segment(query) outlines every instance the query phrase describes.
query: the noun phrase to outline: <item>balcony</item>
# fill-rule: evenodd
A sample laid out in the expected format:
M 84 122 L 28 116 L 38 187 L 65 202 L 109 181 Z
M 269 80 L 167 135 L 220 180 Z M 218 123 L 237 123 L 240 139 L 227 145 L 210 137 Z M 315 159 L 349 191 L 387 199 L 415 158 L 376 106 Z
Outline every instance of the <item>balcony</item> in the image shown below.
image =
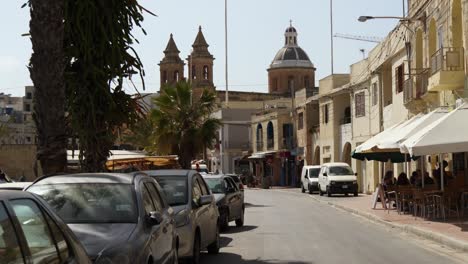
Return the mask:
M 464 85 L 464 52 L 463 48 L 445 47 L 440 49 L 432 55 L 431 60 L 431 70 L 430 75 L 428 82 L 428 92 L 437 92 L 441 91 L 462 89 Z

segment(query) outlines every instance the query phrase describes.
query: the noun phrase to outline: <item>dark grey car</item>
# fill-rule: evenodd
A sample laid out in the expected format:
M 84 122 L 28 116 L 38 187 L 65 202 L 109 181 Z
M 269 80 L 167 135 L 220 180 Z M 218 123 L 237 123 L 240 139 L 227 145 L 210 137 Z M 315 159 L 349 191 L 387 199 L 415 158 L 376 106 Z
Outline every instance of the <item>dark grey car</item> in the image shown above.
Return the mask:
M 166 264 L 178 262 L 177 249 L 177 239 L 175 225 L 172 215 L 172 209 L 167 205 L 159 185 L 155 180 L 142 173 L 130 174 L 91 173 L 87 174 L 58 175 L 45 177 L 38 180 L 25 190 L 36 193 L 45 199 L 57 214 L 64 220 L 79 239 L 94 262 L 99 264 L 122 263 L 157 263 Z
M 236 226 L 240 227 L 244 225 L 244 215 L 245 211 L 244 200 L 244 196 L 243 192 L 239 190 L 238 186 L 230 176 L 224 175 L 203 175 L 205 180 L 215 197 L 219 212 L 220 216 L 220 226 L 222 230 L 227 229 L 230 221 L 235 221 Z
M 219 216 L 213 196 L 200 174 L 193 170 L 159 170 L 155 171 L 144 171 L 149 175 L 156 178 L 156 179 L 163 189 L 169 203 L 174 210 L 176 224 L 180 242 L 179 245 L 179 256 L 189 259 L 190 263 L 199 263 L 200 253 L 200 249 L 207 248 L 209 253 L 218 253 L 220 244 L 218 220 Z
M 91 262 L 87 255 L 85 250 L 78 239 L 62 220 L 48 207 L 47 203 L 38 196 L 31 193 L 15 190 L 0 190 L 0 263 L 8 263 L 12 264 L 27 263 L 59 263 L 82 264 L 90 264 Z

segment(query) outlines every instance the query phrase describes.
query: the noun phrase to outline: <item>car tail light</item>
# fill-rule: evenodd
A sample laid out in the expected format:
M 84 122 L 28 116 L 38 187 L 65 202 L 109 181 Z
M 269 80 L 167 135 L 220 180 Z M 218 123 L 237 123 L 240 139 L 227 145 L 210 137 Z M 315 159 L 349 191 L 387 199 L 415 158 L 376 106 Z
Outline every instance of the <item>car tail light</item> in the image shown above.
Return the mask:
M 242 190 L 244 190 L 244 186 L 241 182 L 239 185 L 239 189 Z

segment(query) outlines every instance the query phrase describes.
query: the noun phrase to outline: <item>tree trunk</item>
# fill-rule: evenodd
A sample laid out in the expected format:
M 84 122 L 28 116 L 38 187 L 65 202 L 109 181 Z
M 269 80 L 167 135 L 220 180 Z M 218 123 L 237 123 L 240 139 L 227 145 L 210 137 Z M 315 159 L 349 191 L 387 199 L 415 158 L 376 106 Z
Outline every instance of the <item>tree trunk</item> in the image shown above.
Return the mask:
M 34 120 L 37 128 L 38 144 L 37 159 L 40 163 L 44 174 L 50 174 L 65 171 L 67 160 L 66 149 L 67 143 L 65 117 L 65 96 L 64 73 L 65 66 L 64 45 L 64 1 L 52 0 L 30 0 L 31 13 L 30 30 L 33 52 L 31 57 L 29 70 L 31 78 L 35 87 L 34 104 Z

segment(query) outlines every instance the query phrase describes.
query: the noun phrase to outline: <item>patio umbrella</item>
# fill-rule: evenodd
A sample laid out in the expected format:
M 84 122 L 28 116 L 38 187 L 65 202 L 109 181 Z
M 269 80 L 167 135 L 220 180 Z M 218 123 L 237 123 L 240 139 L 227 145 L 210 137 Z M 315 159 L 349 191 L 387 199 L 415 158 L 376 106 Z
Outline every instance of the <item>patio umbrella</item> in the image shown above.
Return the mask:
M 409 153 L 411 156 L 428 155 L 444 153 L 449 153 L 464 152 L 468 151 L 468 102 L 458 108 L 447 114 L 443 117 L 416 133 L 400 144 L 400 150 L 405 153 Z

